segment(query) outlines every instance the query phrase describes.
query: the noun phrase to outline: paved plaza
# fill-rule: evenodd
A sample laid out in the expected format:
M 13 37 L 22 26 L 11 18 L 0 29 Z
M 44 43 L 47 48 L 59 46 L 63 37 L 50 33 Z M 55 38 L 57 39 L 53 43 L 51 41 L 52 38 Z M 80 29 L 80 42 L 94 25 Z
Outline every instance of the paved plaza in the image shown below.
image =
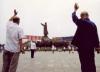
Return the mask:
M 67 52 L 55 52 L 53 55 L 53 53 L 49 51 L 47 52 L 36 52 L 35 54 L 35 58 L 33 59 L 31 59 L 30 54 L 30 52 L 26 52 L 25 54 L 21 54 L 20 57 L 18 66 L 17 71 L 18 72 L 81 72 L 80 68 L 80 64 L 77 52 L 71 53 L 70 54 Z M 100 54 L 96 54 L 96 62 L 97 72 L 100 72 Z M 0 72 L 1 72 L 2 66 L 2 53 L 0 53 Z

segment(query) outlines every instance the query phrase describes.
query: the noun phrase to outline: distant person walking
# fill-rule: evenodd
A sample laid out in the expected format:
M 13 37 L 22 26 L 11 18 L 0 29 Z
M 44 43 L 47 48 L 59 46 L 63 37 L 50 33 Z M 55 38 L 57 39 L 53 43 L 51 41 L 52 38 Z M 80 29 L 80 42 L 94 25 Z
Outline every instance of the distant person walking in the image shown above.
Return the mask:
M 34 54 L 36 49 L 36 43 L 32 41 L 31 42 L 31 58 L 34 58 Z
M 1 47 L 1 43 L 0 45 L 0 54 L 2 50 Z
M 73 21 L 76 25 L 77 26 L 77 30 L 75 35 L 72 41 L 72 44 L 78 47 L 79 59 L 80 59 L 81 67 L 82 72 L 96 72 L 95 60 L 94 49 L 99 47 L 99 40 L 98 36 L 97 29 L 96 25 L 89 19 L 89 14 L 86 12 L 82 12 L 80 16 L 81 16 L 80 20 L 76 15 L 76 11 L 77 11 L 79 7 L 76 3 L 74 7 L 74 12 L 72 13 L 72 17 Z
M 16 10 L 14 10 L 14 16 L 10 18 L 9 22 L 7 23 L 6 38 L 6 42 L 3 54 L 3 63 L 2 72 L 16 72 L 17 67 L 19 58 L 19 55 L 22 50 L 23 53 L 23 47 L 22 43 L 23 31 L 19 26 L 20 20 L 20 18 L 16 16 L 17 14 Z
M 52 51 L 53 55 L 55 50 L 56 52 L 56 48 L 53 44 L 52 47 Z

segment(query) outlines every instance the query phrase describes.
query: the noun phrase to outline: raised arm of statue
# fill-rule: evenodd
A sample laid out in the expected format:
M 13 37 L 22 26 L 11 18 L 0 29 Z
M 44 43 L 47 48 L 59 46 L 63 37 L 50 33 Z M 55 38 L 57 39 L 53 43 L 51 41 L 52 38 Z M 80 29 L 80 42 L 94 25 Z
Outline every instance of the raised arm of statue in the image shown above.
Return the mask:
M 43 25 L 45 24 L 41 23 L 42 26 L 45 26 Z

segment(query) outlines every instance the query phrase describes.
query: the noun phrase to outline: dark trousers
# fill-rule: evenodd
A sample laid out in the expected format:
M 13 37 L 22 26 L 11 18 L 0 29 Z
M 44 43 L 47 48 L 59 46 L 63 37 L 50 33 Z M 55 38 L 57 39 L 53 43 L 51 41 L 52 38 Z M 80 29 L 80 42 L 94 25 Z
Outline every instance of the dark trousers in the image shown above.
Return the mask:
M 0 48 L 0 54 L 2 51 L 1 46 Z
M 87 47 L 89 48 L 85 47 L 84 48 L 82 47 L 78 49 L 79 57 L 81 65 L 81 71 L 84 72 L 96 72 L 95 59 L 94 48 L 92 47 Z
M 3 56 L 3 63 L 2 72 L 16 72 L 17 67 L 19 58 L 19 53 L 13 53 L 8 51 L 4 51 Z
M 35 50 L 33 49 L 31 49 L 31 58 L 34 58 L 34 54 Z

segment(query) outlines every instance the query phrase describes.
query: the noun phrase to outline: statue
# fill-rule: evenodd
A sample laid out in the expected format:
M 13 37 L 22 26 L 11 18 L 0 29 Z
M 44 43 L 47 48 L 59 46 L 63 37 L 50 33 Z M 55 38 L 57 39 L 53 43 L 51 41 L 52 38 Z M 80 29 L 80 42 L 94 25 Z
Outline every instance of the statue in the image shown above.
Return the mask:
M 47 22 L 44 23 L 46 24 L 41 23 L 41 24 L 44 28 L 44 37 L 48 37 L 48 33 L 47 26 Z

